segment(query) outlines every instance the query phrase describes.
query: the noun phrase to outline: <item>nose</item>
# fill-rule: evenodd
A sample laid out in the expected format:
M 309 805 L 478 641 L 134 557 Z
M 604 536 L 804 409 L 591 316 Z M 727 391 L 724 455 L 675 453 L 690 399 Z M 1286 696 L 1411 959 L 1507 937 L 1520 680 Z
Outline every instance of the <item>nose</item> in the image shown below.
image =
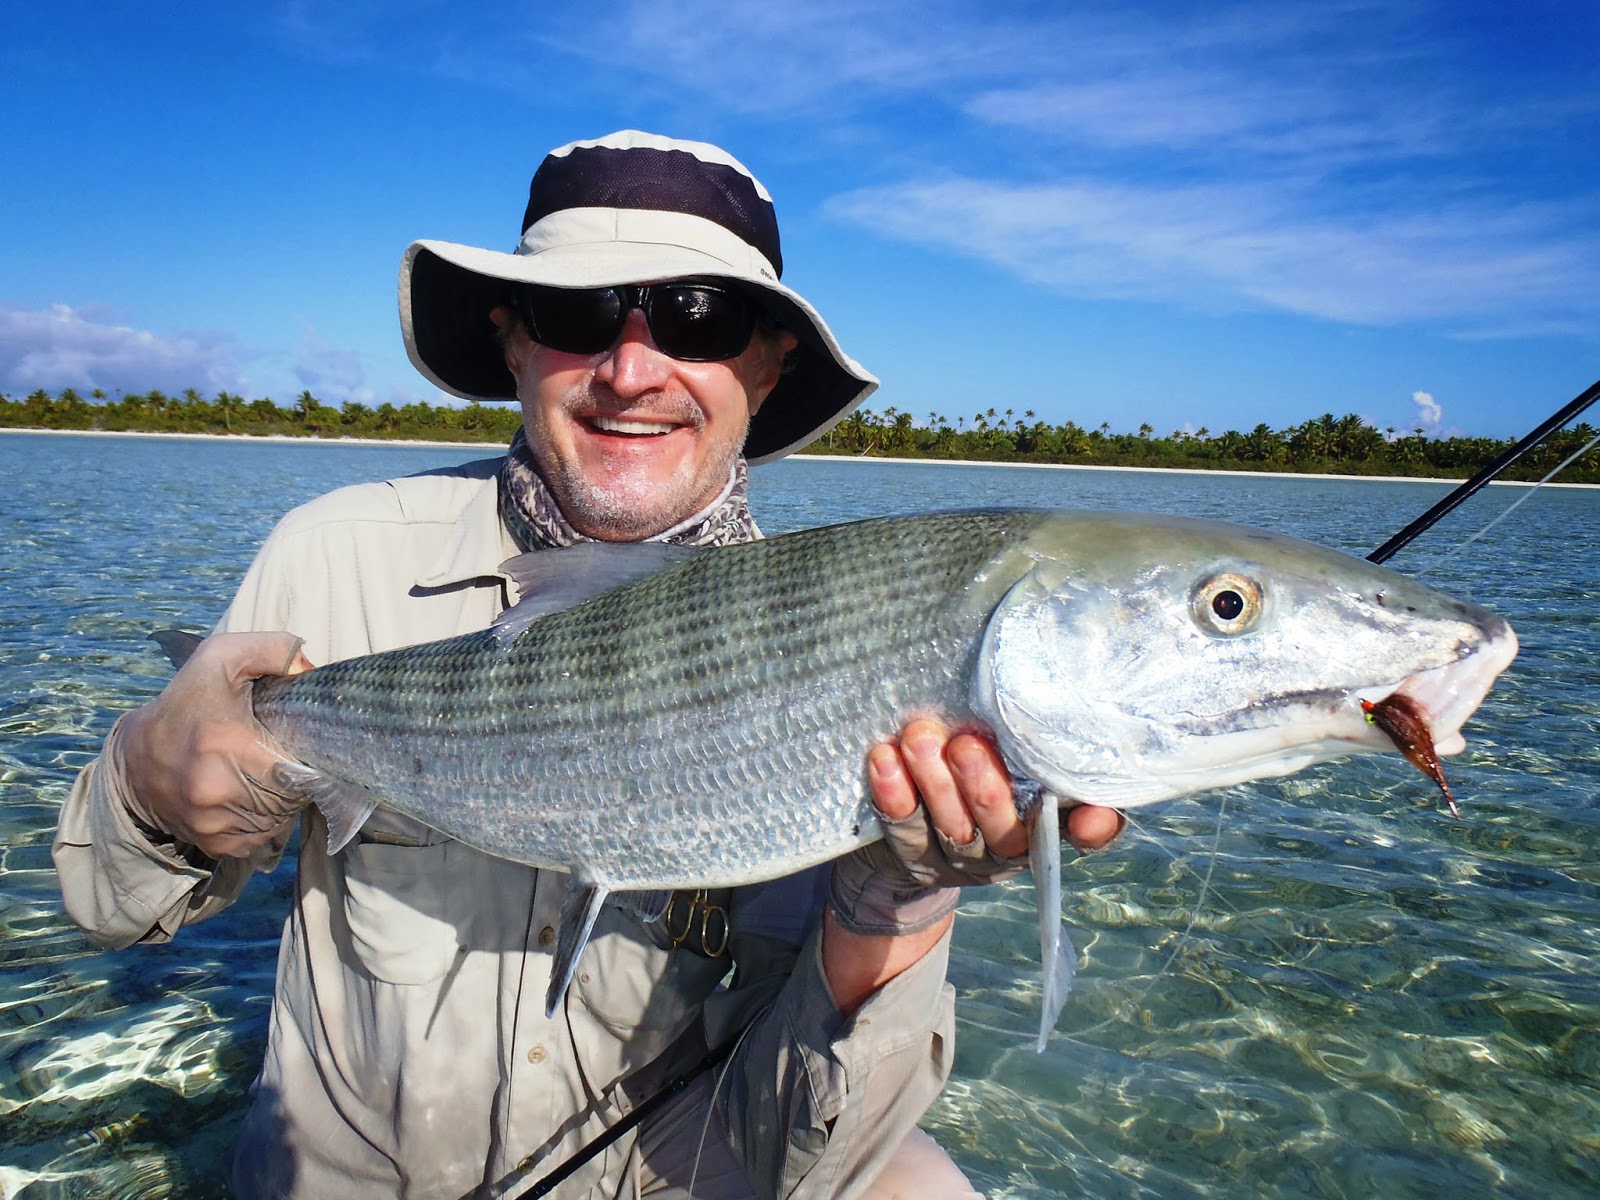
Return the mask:
M 607 385 L 619 396 L 628 397 L 641 394 L 665 385 L 671 373 L 673 360 L 659 350 L 654 341 L 642 310 L 634 307 L 627 315 L 618 339 L 595 368 L 594 378 Z

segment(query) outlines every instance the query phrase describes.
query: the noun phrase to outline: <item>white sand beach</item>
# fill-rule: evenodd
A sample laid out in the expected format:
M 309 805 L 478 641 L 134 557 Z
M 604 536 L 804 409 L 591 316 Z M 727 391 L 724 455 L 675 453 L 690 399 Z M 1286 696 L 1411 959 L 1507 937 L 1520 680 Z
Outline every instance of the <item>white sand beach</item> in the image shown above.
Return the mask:
M 1051 464 L 915 458 L 793 454 L 791 459 L 891 465 L 953 466 L 1101 472 L 1131 472 L 1271 478 L 1457 485 L 1464 480 L 1452 478 L 1231 470 L 1182 467 L 1139 467 L 1084 464 Z M 503 446 L 499 441 L 455 441 L 406 439 L 297 437 L 299 436 L 127 431 L 64 430 L 0 427 L 0 434 L 31 434 L 53 436 L 156 438 L 341 446 L 381 445 L 472 449 Z M 1600 484 L 1551 482 L 1543 486 L 1579 489 L 1600 489 Z M 1495 479 L 1488 486 L 1535 487 L 1535 482 Z

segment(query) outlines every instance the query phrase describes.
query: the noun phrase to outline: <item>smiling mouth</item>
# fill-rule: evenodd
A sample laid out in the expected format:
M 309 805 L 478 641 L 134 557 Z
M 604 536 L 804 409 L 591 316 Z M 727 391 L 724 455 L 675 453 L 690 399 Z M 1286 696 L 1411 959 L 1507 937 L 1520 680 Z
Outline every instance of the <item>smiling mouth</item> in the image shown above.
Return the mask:
M 595 415 L 583 419 L 583 423 L 593 430 L 600 433 L 636 437 L 654 437 L 666 435 L 681 427 L 677 422 L 628 419 L 602 415 Z

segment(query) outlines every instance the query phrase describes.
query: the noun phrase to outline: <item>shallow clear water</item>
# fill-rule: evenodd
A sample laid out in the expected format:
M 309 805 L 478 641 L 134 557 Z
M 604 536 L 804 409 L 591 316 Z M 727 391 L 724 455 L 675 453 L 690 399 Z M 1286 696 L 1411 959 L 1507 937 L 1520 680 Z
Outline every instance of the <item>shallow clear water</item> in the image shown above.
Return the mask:
M 1523 640 L 1522 655 L 1468 729 L 1469 749 L 1448 765 L 1466 820 L 1450 821 L 1423 777 L 1391 756 L 1322 766 L 1286 780 L 1147 809 L 1113 850 L 1064 865 L 1065 913 L 1080 954 L 1077 987 L 1046 1054 L 1031 1050 L 1039 985 L 1031 891 L 1019 882 L 963 907 L 952 970 L 961 1033 L 955 1078 L 924 1121 L 986 1193 L 998 1197 L 1571 1197 L 1600 1195 L 1600 944 L 1600 492 L 1548 489 L 1427 578 L 1507 615 Z M 219 1195 L 228 1144 L 262 1051 L 279 925 L 292 884 L 289 867 L 255 882 L 238 905 L 168 946 L 99 953 L 62 917 L 48 850 L 58 804 L 117 714 L 153 695 L 169 673 L 144 637 L 154 627 L 209 624 L 277 514 L 328 487 L 461 461 L 470 450 L 0 435 L 0 474 L 7 482 L 0 578 L 0 1197 Z M 873 514 L 1003 503 L 1148 509 L 1236 519 L 1365 553 L 1443 493 L 1442 485 L 819 461 L 782 463 L 753 472 L 755 508 L 767 532 Z M 1494 488 L 1394 562 L 1416 572 L 1523 493 Z

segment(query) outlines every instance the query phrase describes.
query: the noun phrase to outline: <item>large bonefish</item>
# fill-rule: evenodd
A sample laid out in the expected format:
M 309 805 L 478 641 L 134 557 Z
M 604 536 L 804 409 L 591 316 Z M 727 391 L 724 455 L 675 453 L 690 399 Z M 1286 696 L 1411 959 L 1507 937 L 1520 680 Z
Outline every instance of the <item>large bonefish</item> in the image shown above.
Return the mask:
M 1211 521 L 1117 513 L 998 510 L 872 520 L 689 554 L 661 547 L 595 546 L 526 555 L 507 565 L 528 598 L 490 630 L 258 681 L 253 703 L 260 722 L 300 761 L 337 849 L 382 804 L 489 854 L 571 874 L 548 1002 L 553 1012 L 607 894 L 732 886 L 781 877 L 830 860 L 880 836 L 865 779 L 866 750 L 922 713 L 989 731 L 1022 789 L 1050 798 L 1028 815 L 1047 984 L 1040 1045 L 1064 1001 L 1057 805 L 1084 802 L 1130 807 L 1291 771 L 1341 755 L 1394 748 L 1362 710 L 1400 696 L 1444 755 L 1464 748 L 1460 727 L 1516 653 L 1516 637 L 1500 617 L 1367 562 L 1294 539 Z

